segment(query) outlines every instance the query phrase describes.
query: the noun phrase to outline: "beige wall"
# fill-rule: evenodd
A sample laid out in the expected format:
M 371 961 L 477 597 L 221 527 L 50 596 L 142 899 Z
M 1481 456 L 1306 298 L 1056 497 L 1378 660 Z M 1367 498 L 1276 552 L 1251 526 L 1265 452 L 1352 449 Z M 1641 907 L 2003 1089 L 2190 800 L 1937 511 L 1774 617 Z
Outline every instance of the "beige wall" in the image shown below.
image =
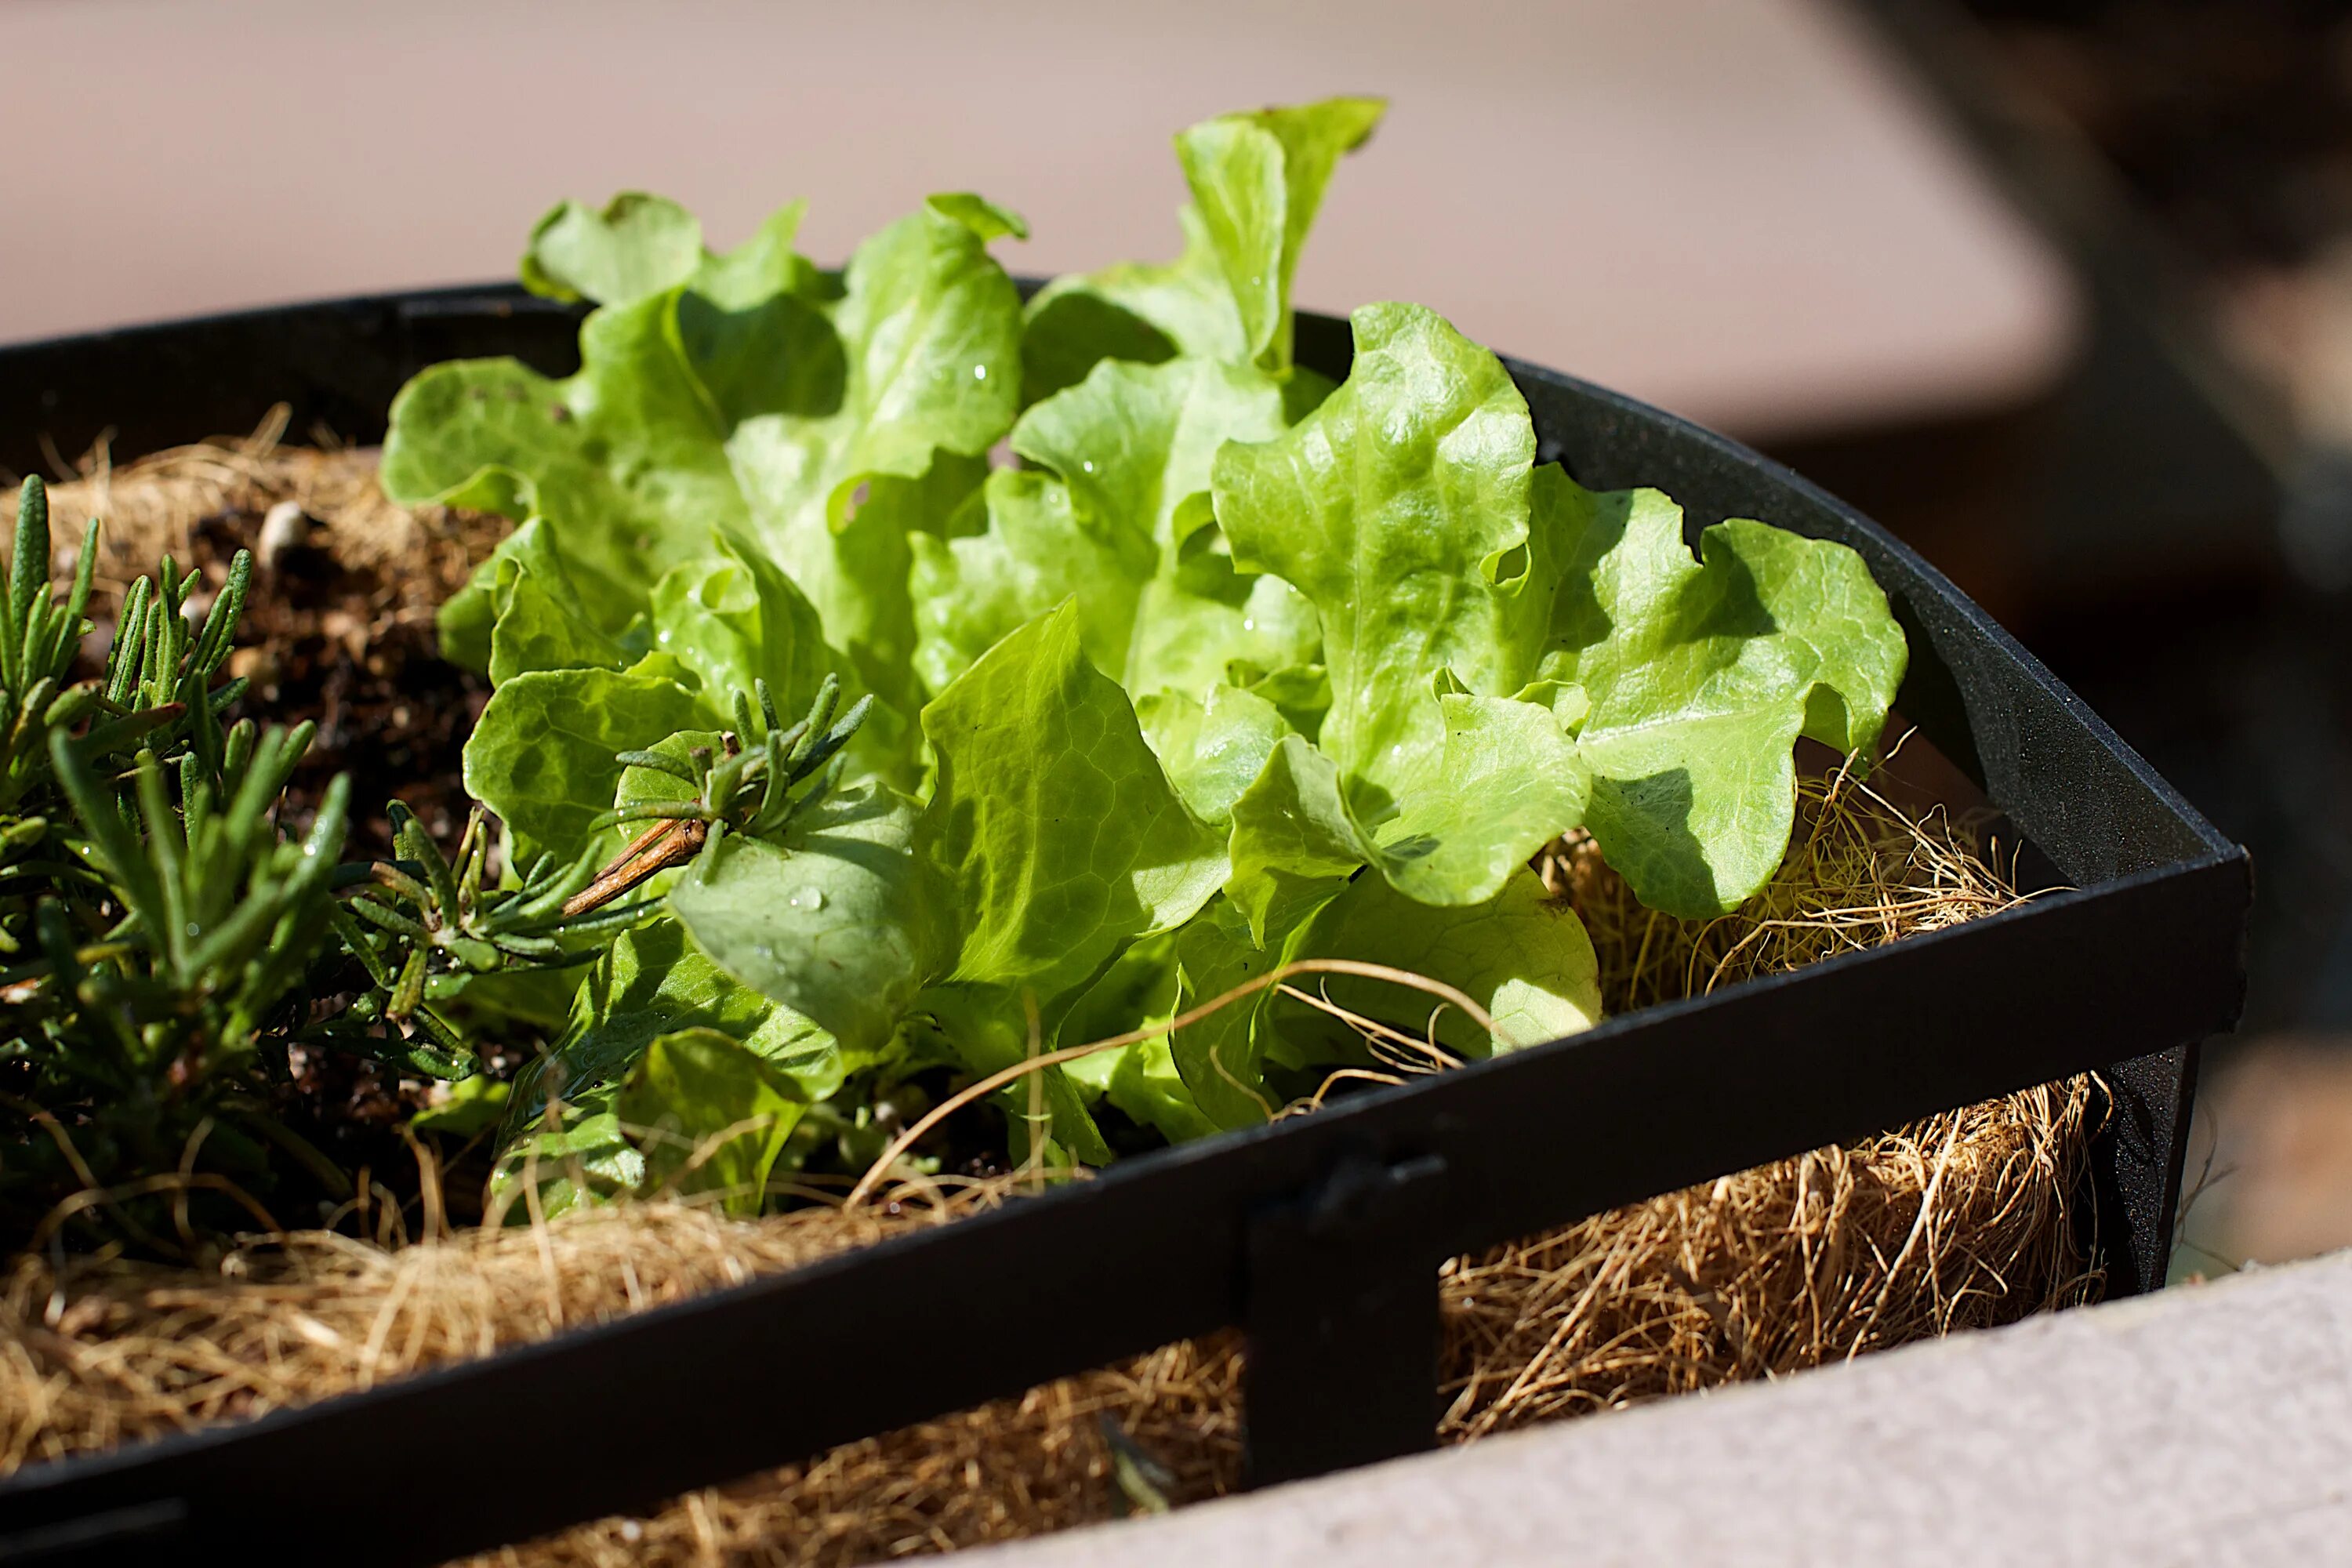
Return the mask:
M 1176 126 L 1221 110 L 1346 90 L 1391 94 L 1390 124 L 1336 185 L 1299 285 L 1302 303 L 1333 309 L 1383 296 L 1427 301 L 1496 346 L 1579 372 L 1755 436 L 1997 403 L 2044 380 L 2067 351 L 2075 305 L 2062 277 L 1860 42 L 1804 0 L 1493 0 L 1117 5 L 1035 0 L 876 0 L 826 5 L 721 0 L 335 4 L 320 0 L 19 0 L 0 8 L 1 340 L 299 297 L 507 275 L 530 224 L 554 198 L 648 186 L 682 198 L 728 243 L 783 198 L 810 196 L 807 247 L 828 260 L 931 189 L 975 187 L 1028 215 L 1035 240 L 1003 250 L 1013 267 L 1045 271 L 1171 252 L 1181 185 L 1166 140 Z

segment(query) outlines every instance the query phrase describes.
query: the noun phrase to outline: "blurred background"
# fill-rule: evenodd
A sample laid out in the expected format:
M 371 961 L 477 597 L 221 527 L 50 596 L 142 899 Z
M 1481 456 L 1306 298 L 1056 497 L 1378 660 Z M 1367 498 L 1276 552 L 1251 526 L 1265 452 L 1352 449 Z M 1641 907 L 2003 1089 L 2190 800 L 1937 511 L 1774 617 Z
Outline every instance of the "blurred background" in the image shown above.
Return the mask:
M 334 6 L 311 0 L 13 0 L 0 8 L 1 342 L 294 299 L 509 277 L 532 221 L 556 199 L 647 187 L 680 198 L 723 247 L 789 197 L 810 198 L 803 247 L 827 262 L 931 189 L 974 188 L 1026 214 L 1035 237 L 1007 263 L 1038 274 L 1174 253 L 1181 188 L 1168 134 L 1218 110 L 1349 91 L 1392 99 L 1375 148 L 1337 178 L 1298 279 L 1303 308 L 1417 299 L 1498 349 L 1612 384 L 1760 445 L 1906 535 L 2049 662 L 2256 859 L 2259 890 L 2247 1026 L 2210 1056 L 2189 1178 L 2198 1186 L 2179 1273 L 2352 1246 L 2352 0 L 1370 0 L 1115 7 L 1045 0 L 516 5 L 507 0 Z

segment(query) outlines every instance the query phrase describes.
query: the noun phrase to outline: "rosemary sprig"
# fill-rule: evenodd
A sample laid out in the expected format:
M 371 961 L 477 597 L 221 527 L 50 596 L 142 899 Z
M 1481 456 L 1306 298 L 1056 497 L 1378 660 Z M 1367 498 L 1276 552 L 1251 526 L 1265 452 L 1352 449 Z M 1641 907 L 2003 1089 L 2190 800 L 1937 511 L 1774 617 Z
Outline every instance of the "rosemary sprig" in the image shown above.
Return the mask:
M 735 730 L 722 733 L 720 749 L 696 745 L 683 759 L 654 749 L 617 752 L 621 763 L 667 773 L 693 787 L 692 796 L 639 803 L 615 811 L 608 820 L 615 826 L 647 820 L 657 824 L 636 837 L 563 906 L 568 914 L 585 914 L 669 868 L 688 863 L 730 831 L 772 839 L 828 795 L 839 780 L 845 759 L 841 753 L 869 715 L 874 699 L 866 695 L 835 719 L 843 688 L 836 675 L 827 674 L 805 716 L 786 729 L 781 723 L 766 681 L 755 680 L 756 702 L 739 691 L 734 698 Z
M 366 970 L 372 990 L 352 1005 L 345 1022 L 364 1025 L 381 1020 L 423 1031 L 436 1049 L 411 1049 L 400 1058 L 417 1070 L 446 1079 L 469 1078 L 479 1065 L 458 1026 L 430 1001 L 436 990 L 465 977 L 523 970 L 573 967 L 594 960 L 613 934 L 645 917 L 651 906 L 640 904 L 572 912 L 567 905 L 592 880 L 593 850 L 568 865 L 543 856 L 511 888 L 497 886 L 490 875 L 492 830 L 482 808 L 473 808 L 453 858 L 445 857 L 413 813 L 396 800 L 390 805 L 398 858 L 345 868 L 352 896 L 333 911 L 338 936 Z

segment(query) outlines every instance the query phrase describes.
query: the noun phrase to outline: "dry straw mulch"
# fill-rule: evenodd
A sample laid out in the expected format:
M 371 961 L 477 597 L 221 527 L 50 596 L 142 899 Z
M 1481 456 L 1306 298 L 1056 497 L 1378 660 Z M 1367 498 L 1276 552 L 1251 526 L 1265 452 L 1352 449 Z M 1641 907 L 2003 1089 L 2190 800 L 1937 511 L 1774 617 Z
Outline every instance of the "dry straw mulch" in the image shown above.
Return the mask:
M 1443 1270 L 1447 1440 L 1805 1367 L 2085 1300 L 2099 1285 L 2070 1215 L 2095 1102 L 2089 1083 L 2032 1090 L 1848 1146 L 1813 1152 L 1451 1262 Z M 390 1248 L 318 1231 L 251 1241 L 209 1273 L 20 1257 L 0 1286 L 0 1469 L 317 1399 L 777 1270 L 1015 1197 L 1007 1181 L 969 1187 L 939 1203 L 802 1211 L 748 1223 L 672 1204 L 594 1211 L 537 1227 L 461 1231 Z M 1181 1344 L 677 1500 L 650 1518 L 610 1518 L 481 1560 L 504 1564 L 850 1563 L 1027 1535 L 1133 1511 L 1154 1492 L 1180 1504 L 1232 1489 L 1240 1454 L 1240 1347 L 1223 1336 Z M 1612 1012 L 1693 994 L 1994 912 L 2017 900 L 1996 847 L 1941 811 L 1903 811 L 1848 778 L 1808 783 L 1797 847 L 1770 889 L 1741 913 L 1711 922 L 1676 922 L 1641 909 L 1585 844 L 1556 845 L 1539 868 L 1592 931 Z M 365 477 L 364 458 L 299 456 L 264 447 L 226 458 L 184 453 L 169 476 L 217 462 L 226 486 L 281 462 Z M 123 531 L 152 550 L 170 509 Z M 356 531 L 397 540 L 402 524 L 372 513 Z
M 53 531 L 61 552 L 77 546 L 85 518 L 103 519 L 99 582 L 116 588 L 153 569 L 159 554 L 170 552 L 184 567 L 205 553 L 200 531 L 211 521 L 239 516 L 261 517 L 279 502 L 292 502 L 309 521 L 299 541 L 354 572 L 372 572 L 405 618 L 430 621 L 434 609 L 496 542 L 502 525 L 436 508 L 411 510 L 389 501 L 377 484 L 377 451 L 344 447 L 321 431 L 318 447 L 286 445 L 290 409 L 279 404 L 247 436 L 220 437 L 149 454 L 117 466 L 104 439 L 71 464 L 58 459 L 48 489 Z M 17 493 L 13 486 L 0 490 L 0 509 L 13 521 Z

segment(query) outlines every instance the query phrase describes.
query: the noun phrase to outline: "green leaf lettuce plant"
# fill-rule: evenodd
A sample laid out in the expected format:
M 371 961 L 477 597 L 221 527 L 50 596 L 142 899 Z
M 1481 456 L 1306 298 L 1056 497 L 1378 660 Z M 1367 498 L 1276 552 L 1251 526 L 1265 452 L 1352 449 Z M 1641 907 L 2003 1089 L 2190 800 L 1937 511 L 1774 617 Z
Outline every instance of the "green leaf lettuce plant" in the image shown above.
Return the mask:
M 515 1095 L 503 1134 L 511 1182 L 551 1204 L 644 1186 L 654 1166 L 751 1193 L 811 1145 L 801 1125 L 843 1126 L 926 1067 L 979 1079 L 1047 1051 L 1153 1026 L 1296 958 L 1366 959 L 1454 985 L 1487 1008 L 1493 1030 L 1450 1013 L 1431 1026 L 1446 1051 L 1472 1057 L 1586 1028 L 1601 1012 L 1591 942 L 1528 868 L 1544 846 L 1581 828 L 1653 910 L 1693 919 L 1733 910 L 1772 875 L 1792 832 L 1799 737 L 1867 760 L 1903 676 L 1906 649 L 1883 595 L 1851 550 L 1742 520 L 1686 535 L 1679 508 L 1654 489 L 1594 493 L 1537 456 L 1530 413 L 1500 361 L 1420 306 L 1375 303 L 1353 314 L 1354 364 L 1338 385 L 1293 362 L 1289 289 L 1307 232 L 1340 159 L 1377 125 L 1377 100 L 1348 99 L 1211 120 L 1176 138 L 1190 195 L 1179 259 L 1056 279 L 1024 305 L 985 247 L 1022 226 L 978 196 L 936 196 L 828 273 L 791 253 L 797 206 L 723 256 L 676 206 L 647 195 L 555 209 L 533 236 L 523 277 L 539 292 L 590 301 L 577 375 L 553 382 L 505 361 L 430 369 L 395 404 L 383 478 L 395 498 L 484 507 L 524 521 L 444 619 L 447 646 L 488 669 L 497 689 L 466 751 L 467 782 L 525 854 L 604 859 L 658 910 L 587 970 L 563 1035 Z M 1001 1097 L 1015 1152 L 1097 1163 L 1111 1157 L 1101 1107 L 1176 1139 L 1258 1121 L 1366 1047 L 1339 1012 L 1423 1028 L 1409 994 L 1355 973 L 1325 977 L 1326 1008 L 1267 987 L 1168 1035 L 1045 1069 Z

